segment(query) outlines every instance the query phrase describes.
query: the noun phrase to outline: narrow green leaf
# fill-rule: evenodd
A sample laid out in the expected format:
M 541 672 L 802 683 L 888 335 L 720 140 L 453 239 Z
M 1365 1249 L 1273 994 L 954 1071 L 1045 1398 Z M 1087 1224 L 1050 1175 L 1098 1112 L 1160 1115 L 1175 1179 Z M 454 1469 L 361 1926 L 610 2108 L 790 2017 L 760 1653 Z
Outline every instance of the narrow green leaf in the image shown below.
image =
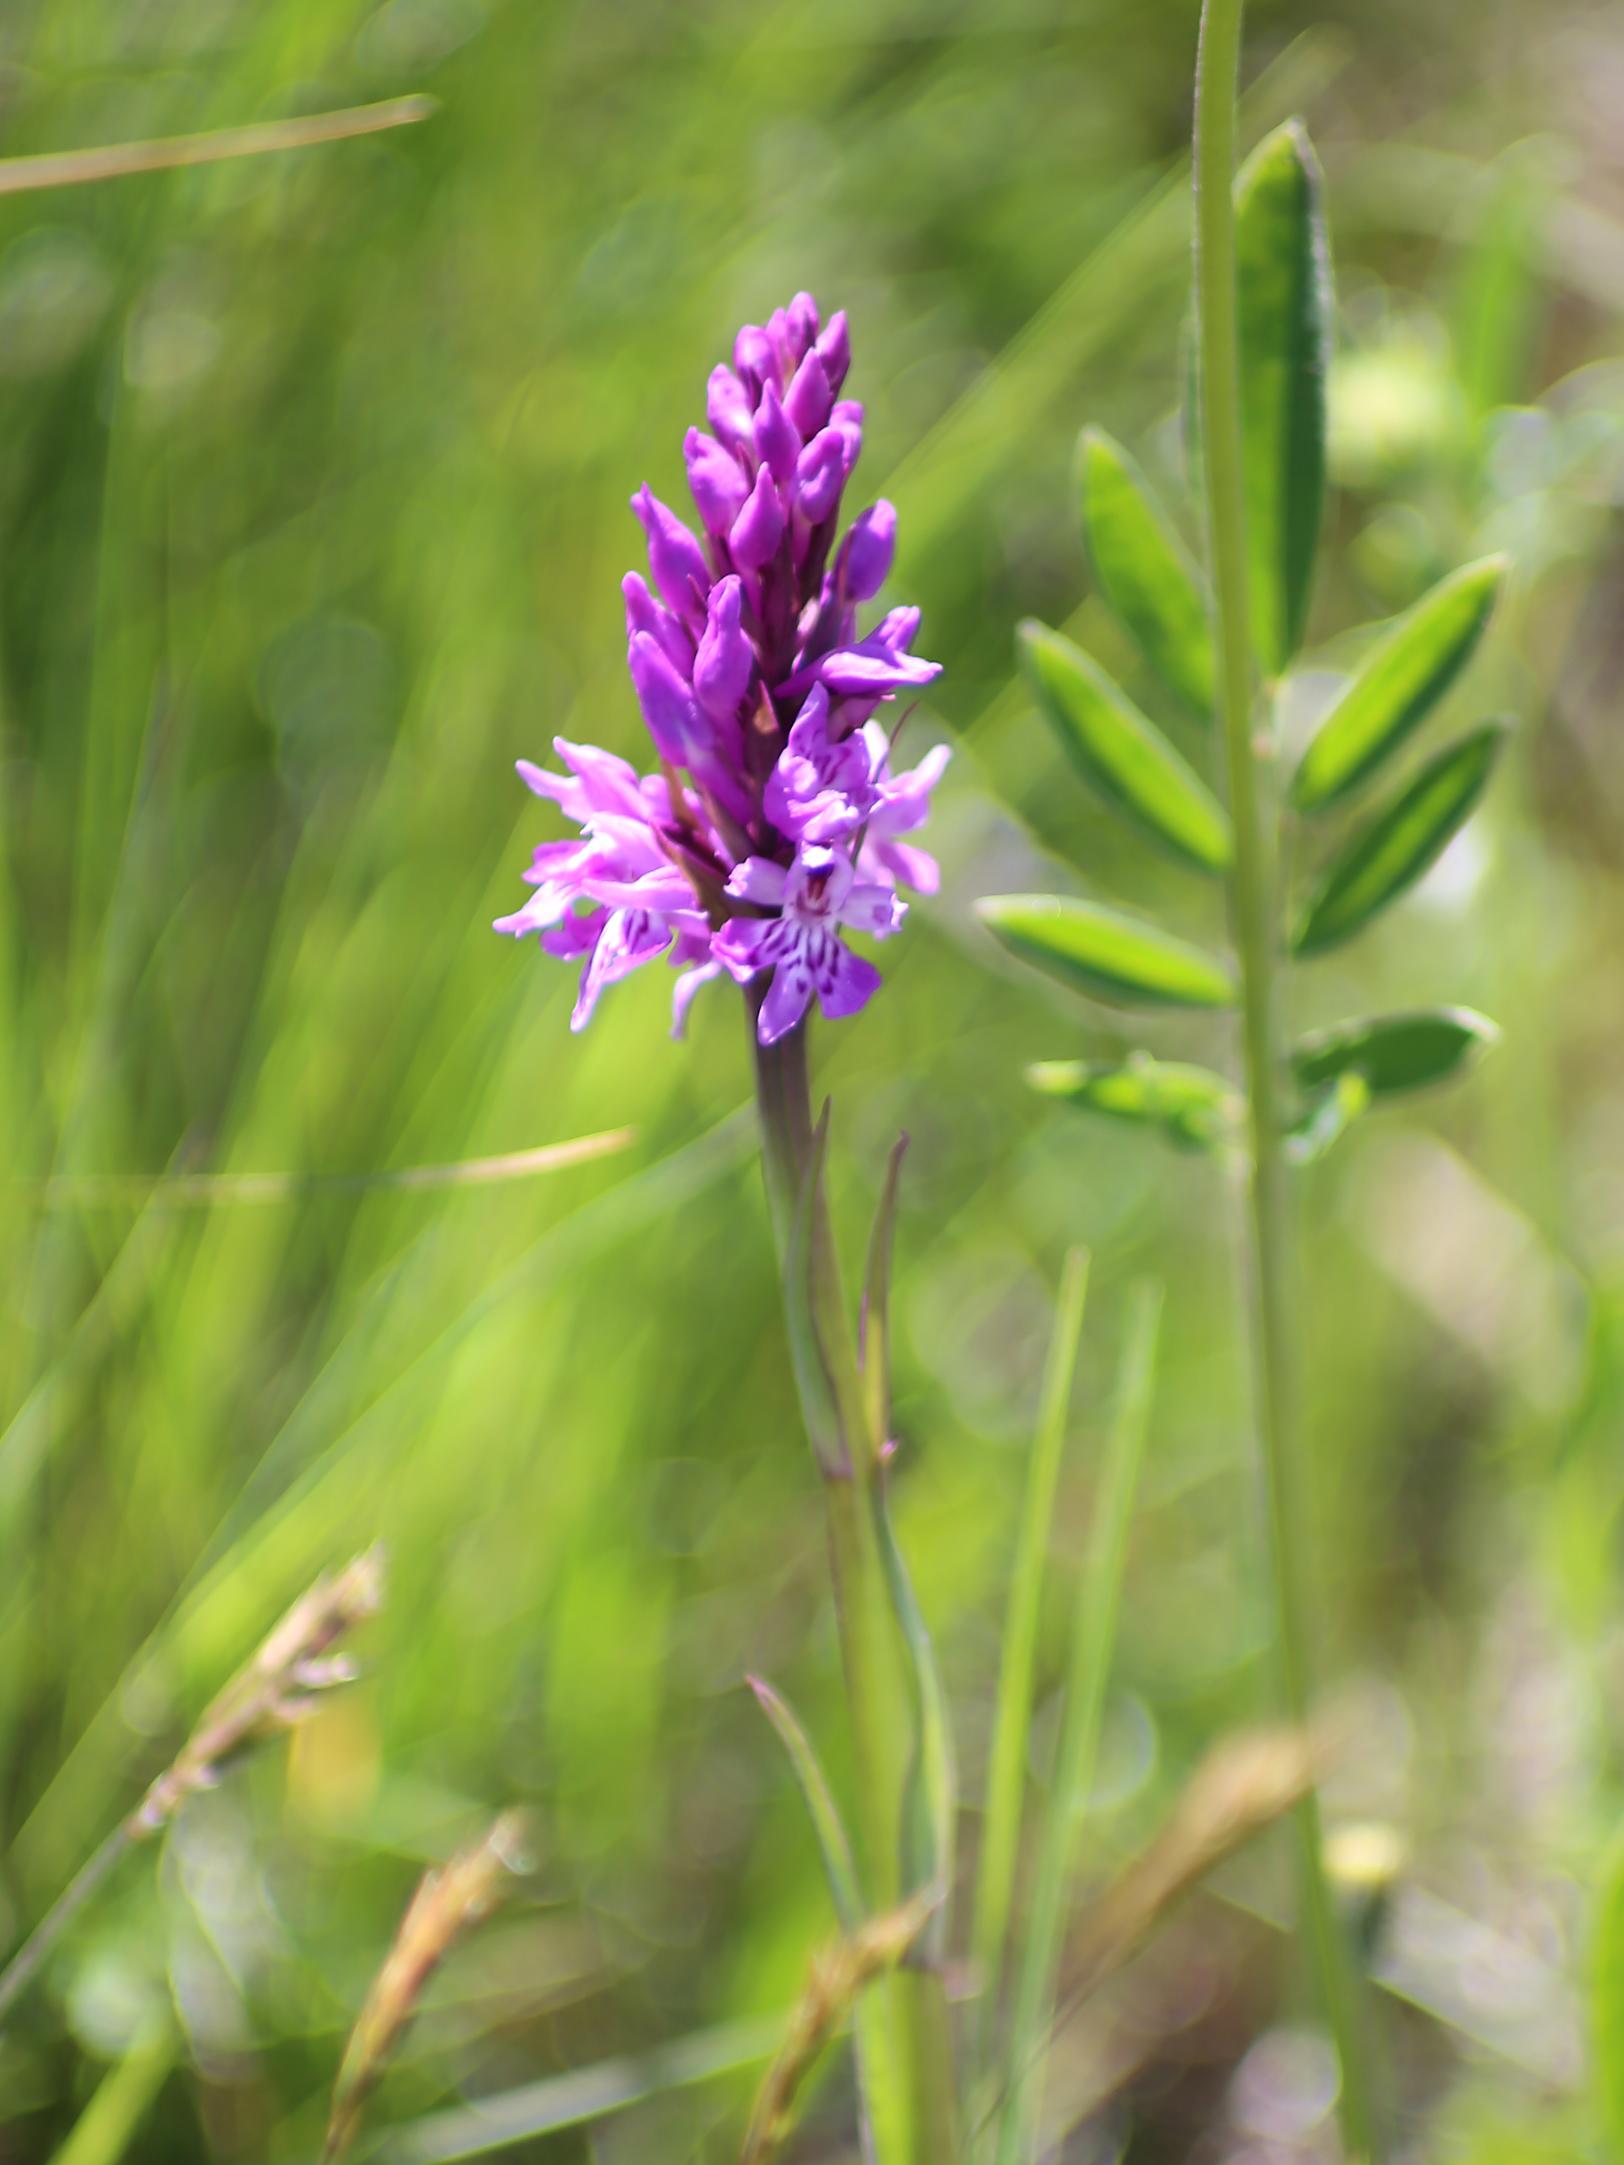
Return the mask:
M 1292 949 L 1299 956 L 1318 954 L 1346 940 L 1420 879 L 1469 817 L 1485 785 L 1506 732 L 1502 724 L 1490 724 L 1457 741 L 1428 763 L 1390 806 L 1351 840 L 1329 869 L 1303 919 Z
M 1153 1388 L 1163 1291 L 1158 1283 L 1141 1280 L 1133 1289 L 1111 1433 L 1106 1447 L 1074 1622 L 1056 1776 L 1043 1827 L 1011 2034 L 1008 2092 L 998 2143 L 997 2165 L 1030 2165 L 1040 2113 L 1056 1987 L 1079 1824 L 1093 1782 L 1105 1696 L 1113 1658 L 1129 1531 Z
M 1474 651 L 1503 586 L 1508 560 L 1498 555 L 1461 568 L 1438 584 L 1396 623 L 1368 655 L 1325 720 L 1297 770 L 1290 793 L 1297 808 L 1308 813 L 1325 809 L 1351 792 L 1405 741 L 1451 686 Z
M 836 1804 L 813 1745 L 785 1700 L 766 1682 L 753 1676 L 746 1679 L 784 1746 L 808 1810 L 818 1842 L 833 1901 L 843 1930 L 849 1934 L 857 1929 L 866 1914 L 851 1847 Z
M 1287 1132 L 1284 1151 L 1290 1163 L 1302 1167 L 1323 1157 L 1369 1106 L 1372 1093 L 1362 1074 L 1355 1069 L 1342 1073 L 1320 1096 L 1308 1113 Z
M 171 2021 L 158 2017 L 135 2039 L 127 2053 L 104 2077 L 61 2147 L 54 2154 L 52 2165 L 116 2165 L 124 2157 L 178 2057 L 179 2043 Z
M 1591 2000 L 1592 2044 L 1602 2121 L 1615 2152 L 1624 2151 L 1624 1837 L 1616 1837 L 1603 1861 L 1596 1898 L 1593 1937 Z
M 1319 166 L 1301 124 L 1292 120 L 1269 136 L 1249 158 L 1236 179 L 1237 310 L 1241 360 L 1244 475 L 1254 639 L 1265 671 L 1274 676 L 1282 671 L 1300 644 L 1308 611 L 1323 502 L 1331 299 L 1329 256 L 1321 207 Z
M 843 1416 L 840 1395 L 821 1342 L 816 1315 L 816 1270 L 823 1169 L 827 1146 L 828 1106 L 817 1131 L 784 1251 L 784 1287 L 786 1322 L 793 1366 L 805 1423 L 821 1473 L 831 1479 L 849 1472 L 851 1461 L 850 1439 Z
M 983 2056 L 988 2047 L 1004 1969 L 1020 1832 L 1027 1741 L 1032 1717 L 1033 1675 L 1041 1591 L 1087 1289 L 1089 1255 L 1079 1246 L 1067 1253 L 1043 1378 L 1041 1399 L 1009 1586 L 970 1947 L 980 1976 L 979 2037 Z
M 1205 580 L 1165 516 L 1131 455 L 1102 429 L 1085 428 L 1079 441 L 1078 470 L 1084 537 L 1095 582 L 1159 676 L 1199 719 L 1209 723 L 1215 702 L 1211 596 Z
M 884 1482 L 875 1484 L 873 1492 L 876 1527 L 892 1602 L 910 1658 L 916 1697 L 917 1742 L 904 1805 L 901 1889 L 906 1896 L 932 1884 L 943 1888 L 944 1895 L 921 1936 L 925 1948 L 938 1962 L 945 1952 L 946 1893 L 953 1885 L 957 1801 L 955 1763 L 947 1702 L 930 1638 L 891 1524 Z
M 1224 963 L 1147 923 L 1101 905 L 1056 896 L 1020 895 L 982 898 L 976 905 L 977 914 L 1006 948 L 1108 1005 L 1211 1008 L 1232 1005 L 1237 994 L 1233 974 Z
M 901 1167 L 910 1137 L 904 1131 L 891 1152 L 885 1182 L 871 1233 L 860 1316 L 859 1361 L 873 1450 L 877 1459 L 888 1441 L 890 1416 L 890 1360 L 889 1299 L 895 1222 Z
M 1224 872 L 1232 859 L 1232 840 L 1227 816 L 1205 785 L 1150 720 L 1142 714 L 1094 660 L 1061 635 L 1030 619 L 1018 627 L 1017 648 L 1023 671 L 1039 705 L 1081 774 L 1109 804 L 1183 861 L 1211 874 Z
M 1234 1130 L 1243 1104 L 1227 1078 L 1198 1066 L 1158 1061 L 1140 1050 L 1122 1064 L 1111 1066 L 1078 1061 L 1036 1063 L 1026 1069 L 1026 1079 L 1035 1089 L 1091 1111 L 1134 1124 L 1160 1128 L 1171 1141 L 1185 1148 L 1212 1149 Z
M 1499 1030 L 1489 1019 L 1464 1008 L 1441 1008 L 1365 1018 L 1343 1023 L 1300 1041 L 1291 1053 L 1291 1065 L 1299 1085 L 1308 1091 L 1323 1088 L 1349 1072 L 1361 1075 L 1374 1097 L 1421 1089 L 1453 1079 L 1476 1057 L 1499 1041 Z

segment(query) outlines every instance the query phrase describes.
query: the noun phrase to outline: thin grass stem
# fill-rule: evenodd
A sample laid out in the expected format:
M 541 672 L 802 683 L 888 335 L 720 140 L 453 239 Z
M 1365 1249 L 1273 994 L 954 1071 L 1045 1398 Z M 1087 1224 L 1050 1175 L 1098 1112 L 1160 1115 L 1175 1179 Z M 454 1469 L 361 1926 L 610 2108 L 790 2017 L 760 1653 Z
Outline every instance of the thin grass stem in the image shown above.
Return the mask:
M 0 160 L 0 195 L 34 191 L 296 149 L 372 134 L 426 120 L 439 108 L 436 98 L 416 94 L 367 106 L 195 134 Z
M 136 1837 L 129 1823 L 121 1823 L 91 1856 L 0 1974 L 0 2023 L 20 1997 L 80 1911 L 105 1884 Z
M 128 2052 L 105 2076 L 53 2160 L 51 2165 L 119 2165 L 177 2060 L 179 2042 L 173 2025 L 166 2015 L 152 2022 L 133 2042 Z
M 1243 1037 L 1250 1112 L 1254 1386 L 1267 1485 L 1279 1663 L 1286 1713 L 1298 1725 L 1306 1719 L 1310 1692 L 1305 1552 L 1298 1487 L 1301 1459 L 1294 1391 L 1289 1175 L 1281 1144 L 1276 1046 L 1275 985 L 1278 956 L 1273 833 L 1262 812 L 1256 747 L 1243 474 L 1234 202 L 1235 111 L 1243 0 L 1206 0 L 1202 18 L 1196 94 L 1196 277 L 1201 426 L 1217 624 L 1225 758 L 1235 850 L 1230 896 L 1232 927 L 1241 968 Z M 1298 1808 L 1305 1916 L 1316 1956 L 1326 2013 L 1341 2063 L 1341 2115 L 1350 2154 L 1373 2160 L 1376 2151 L 1351 1965 L 1326 1879 L 1317 1798 L 1311 1790 Z
M 1039 1413 L 1009 1589 L 971 1938 L 972 1953 L 980 1982 L 977 2066 L 986 2067 L 1005 1959 L 1020 1832 L 1027 1739 L 1032 1711 L 1032 1678 L 1044 1570 L 1086 1296 L 1089 1261 L 1087 1249 L 1075 1247 L 1066 1258 L 1043 1380 Z
M 1010 2042 L 1010 2078 L 997 2149 L 998 2165 L 1027 2165 L 1035 2156 L 1064 1922 L 1079 1830 L 1094 1776 L 1105 1697 L 1113 1657 L 1129 1531 L 1153 1387 L 1162 1297 L 1161 1285 L 1146 1280 L 1134 1288 L 1110 1435 L 1106 1447 L 1068 1661 L 1063 1722 L 1056 1770 L 1035 1874 Z

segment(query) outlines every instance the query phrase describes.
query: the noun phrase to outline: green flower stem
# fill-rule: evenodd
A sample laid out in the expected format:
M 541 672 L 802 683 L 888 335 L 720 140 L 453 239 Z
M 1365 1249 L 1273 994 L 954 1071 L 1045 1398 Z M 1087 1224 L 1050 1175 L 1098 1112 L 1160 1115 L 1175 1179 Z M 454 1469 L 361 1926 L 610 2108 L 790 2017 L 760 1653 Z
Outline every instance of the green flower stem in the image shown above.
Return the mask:
M 850 1471 L 823 1477 L 836 1605 L 856 1768 L 869 1904 L 879 1914 L 900 1900 L 904 1800 L 916 1728 L 906 1646 L 889 1590 L 880 1533 L 879 1450 L 884 1438 L 852 1438 Z M 953 2165 L 958 2155 L 956 2095 L 945 1987 L 939 1972 L 906 1964 L 865 1990 L 857 2015 L 858 2051 L 873 2152 L 880 2165 Z M 813 1132 L 804 1024 L 770 1048 L 754 1040 L 758 997 L 745 1001 L 755 1060 L 764 1175 L 781 1267 L 811 1151 Z M 844 1315 L 818 1317 L 820 1331 L 850 1330 Z
M 1244 1046 L 1250 1113 L 1255 1390 L 1268 1489 L 1279 1659 L 1287 1714 L 1299 1724 L 1307 1718 L 1310 1693 L 1304 1551 L 1291 1350 L 1296 1340 L 1292 1307 L 1289 1175 L 1281 1148 L 1274 1001 L 1277 954 L 1272 831 L 1263 818 L 1253 734 L 1253 683 L 1243 480 L 1233 192 L 1235 107 L 1243 0 L 1204 0 L 1196 92 L 1196 268 L 1202 437 L 1218 630 L 1220 695 L 1235 856 L 1230 885 L 1232 924 L 1241 967 Z M 1354 1974 L 1326 1875 L 1317 1799 L 1312 1791 L 1299 1809 L 1304 1912 L 1318 1962 L 1324 2005 L 1341 2063 L 1341 2116 L 1350 2156 L 1373 2161 L 1377 2156 Z

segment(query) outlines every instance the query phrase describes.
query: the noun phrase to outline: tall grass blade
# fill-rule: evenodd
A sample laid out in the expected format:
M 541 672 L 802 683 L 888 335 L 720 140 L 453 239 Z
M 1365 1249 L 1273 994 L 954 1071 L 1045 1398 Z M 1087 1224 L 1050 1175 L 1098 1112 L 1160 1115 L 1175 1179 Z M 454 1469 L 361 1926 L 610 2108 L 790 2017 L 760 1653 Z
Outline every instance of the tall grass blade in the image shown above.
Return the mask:
M 104 2078 L 69 2135 L 52 2159 L 52 2165 L 119 2165 L 177 2059 L 177 2038 L 172 2024 L 165 2017 L 151 2024 L 132 2044 L 127 2054 Z
M 1026 2165 L 1034 2155 L 1040 2109 L 1077 1824 L 1092 1785 L 1105 1697 L 1114 1649 L 1128 1536 L 1151 1399 L 1163 1293 L 1160 1284 L 1144 1280 L 1133 1290 L 1111 1434 L 1108 1440 L 1075 1620 L 1058 1762 L 1038 1858 L 1010 2042 L 1010 2078 L 997 2151 L 998 2165 Z
M 970 1947 L 980 1981 L 979 2060 L 986 2058 L 1003 1971 L 1019 1840 L 1027 1739 L 1032 1711 L 1032 1679 L 1042 1583 L 1086 1296 L 1090 1255 L 1077 1246 L 1066 1257 L 1043 1381 L 1040 1409 L 1018 1531 L 1006 1614 Z
M 856 1932 L 866 1911 L 849 1839 L 816 1751 L 787 1702 L 767 1682 L 752 1676 L 747 1681 L 783 1744 L 812 1822 L 837 1915 L 844 1932 Z

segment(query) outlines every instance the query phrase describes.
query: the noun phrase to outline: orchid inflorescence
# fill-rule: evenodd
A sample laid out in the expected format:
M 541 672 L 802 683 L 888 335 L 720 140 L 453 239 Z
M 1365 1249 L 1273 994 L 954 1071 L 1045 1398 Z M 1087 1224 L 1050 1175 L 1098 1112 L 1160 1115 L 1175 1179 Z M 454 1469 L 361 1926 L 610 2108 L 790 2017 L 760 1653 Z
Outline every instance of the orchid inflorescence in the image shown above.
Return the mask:
M 498 932 L 538 933 L 548 953 L 584 963 L 571 1029 L 586 1026 L 602 988 L 662 953 L 681 971 L 673 998 L 673 1035 L 681 1035 L 694 992 L 725 971 L 745 986 L 771 973 L 756 1019 L 759 1042 L 769 1046 L 800 1024 L 814 993 L 828 1018 L 858 1012 L 881 982 L 877 969 L 845 946 L 842 928 L 886 938 L 906 915 L 898 883 L 929 894 L 938 884 L 935 860 L 901 838 L 922 826 L 949 751 L 939 746 L 906 773 L 893 768 L 894 737 L 877 712 L 934 679 L 941 666 L 909 653 L 920 612 L 897 607 L 859 639 L 856 610 L 879 592 L 893 563 L 897 514 L 883 499 L 864 511 L 835 545 L 842 493 L 861 449 L 862 406 L 839 396 L 851 359 L 843 311 L 822 328 L 814 299 L 804 292 L 762 326 L 742 327 L 732 365 L 712 370 L 706 405 L 712 433 L 689 429 L 683 453 L 706 544 L 644 485 L 631 504 L 644 529 L 657 597 L 635 571 L 623 580 L 630 675 L 660 766 L 645 777 L 607 751 L 554 738 L 567 775 L 518 762 L 521 778 L 581 826 L 580 837 L 541 844 L 525 877 L 536 890 L 523 909 L 495 921 Z

